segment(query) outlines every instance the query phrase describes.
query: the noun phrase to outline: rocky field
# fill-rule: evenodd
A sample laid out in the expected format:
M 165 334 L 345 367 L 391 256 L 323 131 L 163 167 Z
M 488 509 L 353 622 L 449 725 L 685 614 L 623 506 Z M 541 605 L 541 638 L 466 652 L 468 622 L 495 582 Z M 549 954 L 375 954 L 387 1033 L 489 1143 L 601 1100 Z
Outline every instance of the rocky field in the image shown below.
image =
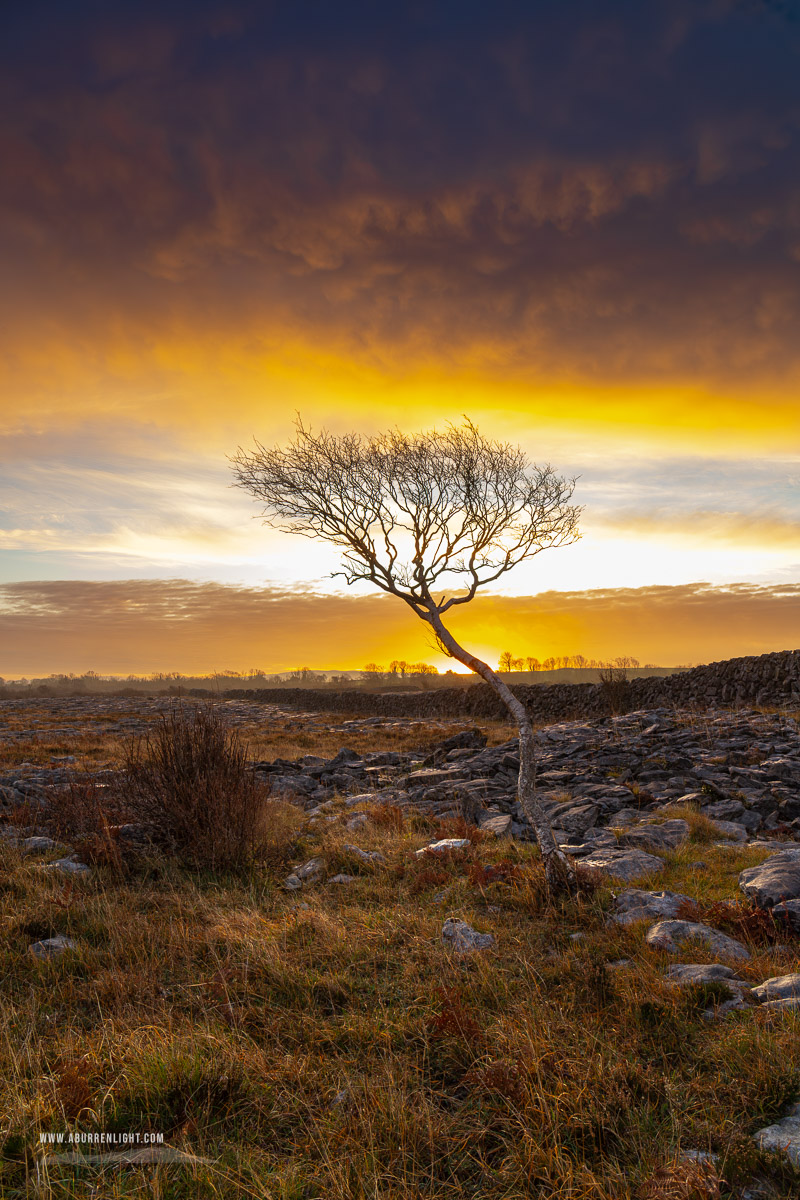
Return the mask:
M 132 1195 L 145 1186 L 161 1196 L 389 1197 L 524 1196 L 648 1200 L 690 1197 L 789 1198 L 800 1189 L 800 1062 L 796 1050 L 800 996 L 800 729 L 790 712 L 652 709 L 543 726 L 537 732 L 539 785 L 562 845 L 580 864 L 581 895 L 552 904 L 516 800 L 517 742 L 506 724 L 376 716 L 345 720 L 239 700 L 222 702 L 217 710 L 248 751 L 249 772 L 273 815 L 268 852 L 244 874 L 185 865 L 143 820 L 119 820 L 111 810 L 124 776 L 126 739 L 156 733 L 169 701 L 83 698 L 0 703 L 0 848 L 4 866 L 2 1195 Z M 129 1128 L 164 1131 L 176 1163 L 145 1166 L 122 1156 L 111 1166 L 57 1164 L 38 1146 L 39 1133 Z M 64 825 L 65 798 L 91 796 L 94 827 Z

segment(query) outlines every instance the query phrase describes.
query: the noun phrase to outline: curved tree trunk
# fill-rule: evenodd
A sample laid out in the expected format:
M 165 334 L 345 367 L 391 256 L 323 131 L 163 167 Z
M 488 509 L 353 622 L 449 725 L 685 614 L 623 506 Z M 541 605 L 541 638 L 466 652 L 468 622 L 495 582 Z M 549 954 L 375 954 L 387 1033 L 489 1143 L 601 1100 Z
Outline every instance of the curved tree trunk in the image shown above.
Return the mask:
M 541 852 L 547 883 L 551 894 L 576 891 L 576 879 L 573 865 L 556 843 L 550 822 L 536 794 L 536 755 L 533 728 L 525 706 L 497 674 L 484 662 L 463 648 L 444 625 L 434 603 L 427 606 L 429 621 L 440 641 L 449 654 L 483 678 L 502 700 L 517 725 L 519 736 L 520 762 L 518 797 L 526 819 L 534 831 Z

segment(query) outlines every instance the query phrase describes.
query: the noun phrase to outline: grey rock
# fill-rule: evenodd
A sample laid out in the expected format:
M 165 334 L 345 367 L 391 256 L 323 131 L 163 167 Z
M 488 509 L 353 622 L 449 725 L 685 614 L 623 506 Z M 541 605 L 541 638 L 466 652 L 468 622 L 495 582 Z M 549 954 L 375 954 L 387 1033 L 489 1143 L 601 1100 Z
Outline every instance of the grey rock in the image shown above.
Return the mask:
M 558 805 L 548 813 L 553 826 L 557 827 L 569 835 L 583 837 L 590 828 L 594 826 L 597 821 L 599 813 L 598 806 L 591 804 L 576 804 L 572 801 Z
M 19 844 L 23 854 L 45 853 L 53 850 L 59 847 L 60 843 L 46 836 L 33 836 L 22 839 Z
M 354 832 L 365 828 L 368 823 L 368 818 L 366 814 L 362 813 L 357 813 L 345 822 L 345 828 L 349 831 Z
M 666 972 L 669 980 L 683 984 L 721 982 L 728 984 L 739 984 L 750 987 L 745 982 L 738 979 L 733 968 L 717 963 L 710 964 L 671 964 Z
M 749 952 L 742 943 L 703 924 L 680 920 L 666 920 L 659 922 L 650 929 L 645 939 L 650 946 L 672 953 L 678 953 L 686 941 L 699 941 L 705 943 L 711 953 L 744 961 L 750 958 Z
M 66 857 L 49 864 L 46 864 L 41 868 L 46 871 L 55 871 L 67 875 L 90 874 L 90 868 L 85 864 L 77 860 L 77 856 L 72 856 Z
M 786 997 L 763 1002 L 760 1006 L 761 1009 L 773 1011 L 797 1011 L 800 1007 L 800 996 L 794 996 L 792 997 Z
M 763 863 L 758 866 L 743 870 L 739 877 L 739 888 L 761 908 L 770 908 L 781 901 L 800 898 L 800 848 L 793 848 L 772 855 Z
M 62 935 L 34 943 L 28 947 L 28 953 L 41 960 L 48 960 L 60 957 L 68 950 L 77 949 L 77 944 L 69 938 Z
M 323 860 L 319 858 L 313 858 L 297 868 L 288 876 L 283 885 L 286 890 L 295 891 L 307 885 L 315 882 L 320 878 L 323 868 Z
M 597 850 L 593 848 L 592 852 L 582 859 L 584 865 L 590 868 L 599 870 L 612 877 L 627 882 L 647 877 L 663 869 L 664 864 L 662 860 L 642 850 L 632 848 L 628 849 L 607 847 Z
M 379 851 L 366 851 L 359 847 L 345 843 L 344 850 L 358 858 L 362 862 L 373 865 L 385 863 L 386 861 L 385 856 Z
M 494 814 L 484 818 L 479 822 L 479 827 L 482 832 L 497 838 L 511 837 L 513 819 L 510 814 Z
M 768 979 L 753 989 L 753 996 L 761 1003 L 772 1001 L 790 999 L 800 999 L 800 972 Z
M 416 851 L 416 856 L 419 857 L 427 853 L 440 853 L 452 850 L 463 849 L 471 845 L 469 839 L 457 838 L 448 838 L 434 842 Z
M 667 850 L 674 849 L 689 837 L 690 829 L 688 824 L 684 819 L 677 818 L 658 824 L 651 823 L 638 825 L 627 831 L 620 838 L 620 845 L 640 847 L 651 847 L 656 849 Z
M 683 903 L 691 903 L 691 897 L 667 891 L 648 891 L 632 888 L 620 893 L 615 899 L 614 910 L 610 915 L 610 920 L 621 925 L 631 924 L 637 921 L 657 917 L 675 918 Z
M 456 918 L 448 918 L 445 922 L 442 929 L 442 940 L 445 946 L 460 954 L 469 953 L 488 948 L 495 945 L 495 937 L 491 934 L 482 934 L 473 929 L 468 923 Z
M 759 1147 L 764 1150 L 780 1152 L 784 1154 L 794 1166 L 800 1167 L 800 1103 L 794 1105 L 787 1115 L 779 1121 L 756 1132 L 754 1139 Z
M 327 882 L 335 884 L 348 884 L 355 881 L 356 877 L 342 872 L 331 877 Z
M 748 832 L 746 828 L 742 823 L 725 820 L 714 820 L 715 829 L 727 839 L 738 843 L 742 843 L 746 841 L 748 836 Z

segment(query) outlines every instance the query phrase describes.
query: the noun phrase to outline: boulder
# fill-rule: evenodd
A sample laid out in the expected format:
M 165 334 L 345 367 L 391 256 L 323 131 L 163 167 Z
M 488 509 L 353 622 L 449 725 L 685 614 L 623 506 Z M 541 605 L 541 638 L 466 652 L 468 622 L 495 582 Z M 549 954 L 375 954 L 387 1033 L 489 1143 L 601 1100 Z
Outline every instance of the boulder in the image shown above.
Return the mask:
M 692 903 L 691 897 L 667 891 L 648 891 L 632 888 L 620 893 L 615 899 L 614 910 L 610 915 L 610 920 L 618 924 L 627 925 L 643 919 L 651 919 L 655 917 L 676 917 L 682 903 Z
M 446 947 L 460 954 L 470 953 L 496 945 L 493 934 L 483 934 L 476 931 L 467 923 L 462 920 L 454 918 L 448 918 L 445 922 L 442 929 L 442 941 Z
M 483 749 L 487 744 L 487 735 L 476 728 L 464 730 L 451 736 L 441 743 L 440 749 L 447 751 L 458 749 Z
M 380 864 L 386 861 L 385 856 L 379 851 L 367 851 L 353 845 L 345 844 L 343 848 L 345 851 L 353 855 L 363 862 L 372 865 Z
M 722 982 L 726 984 L 739 984 L 743 986 L 750 986 L 737 978 L 734 969 L 719 963 L 711 964 L 671 964 L 667 971 L 667 978 L 671 981 L 683 984 Z
M 416 856 L 419 857 L 427 853 L 441 853 L 453 850 L 464 849 L 471 845 L 469 839 L 461 838 L 447 838 L 430 844 L 416 851 Z
M 52 863 L 44 865 L 42 869 L 46 871 L 56 871 L 62 874 L 70 875 L 85 874 L 90 874 L 90 868 L 85 864 L 77 860 L 77 856 L 73 855 L 58 860 Z
M 750 959 L 750 953 L 742 943 L 703 924 L 681 920 L 664 920 L 654 925 L 647 934 L 646 941 L 650 946 L 672 953 L 679 953 L 684 943 L 688 941 L 699 941 L 705 943 L 711 953 L 743 961 Z
M 739 888 L 761 908 L 770 908 L 784 900 L 792 900 L 800 898 L 800 848 L 793 848 L 770 856 L 767 860 L 758 866 L 743 870 L 739 876 Z
M 581 804 L 573 802 L 564 802 L 548 812 L 548 816 L 553 826 L 558 828 L 571 836 L 582 837 L 596 824 L 599 813 L 598 807 L 593 804 Z
M 690 829 L 689 824 L 685 820 L 677 818 L 659 824 L 651 823 L 641 824 L 627 830 L 620 838 L 620 845 L 639 847 L 650 847 L 661 850 L 669 850 L 674 849 L 689 837 Z
M 625 849 L 617 847 L 609 847 L 597 850 L 593 848 L 590 854 L 582 858 L 583 865 L 600 871 L 614 878 L 629 882 L 649 876 L 662 869 L 664 865 L 661 859 L 638 849 Z
M 486 817 L 480 821 L 479 827 L 482 832 L 497 838 L 510 837 L 513 819 L 510 814 L 493 814 Z
M 305 885 L 315 882 L 320 878 L 323 867 L 323 860 L 319 858 L 313 858 L 297 868 L 288 876 L 283 885 L 285 889 L 292 891 L 301 889 Z
M 77 949 L 77 943 L 65 936 L 59 934 L 58 936 L 31 944 L 28 948 L 28 953 L 41 960 L 50 960 L 59 957 L 69 950 Z
M 800 999 L 800 973 L 793 973 L 783 976 L 771 977 L 753 989 L 753 996 L 761 1003 L 772 1001 L 791 999 Z
M 800 1168 L 800 1102 L 792 1107 L 787 1115 L 774 1124 L 757 1131 L 754 1135 L 754 1140 L 762 1150 L 782 1152 L 794 1166 Z

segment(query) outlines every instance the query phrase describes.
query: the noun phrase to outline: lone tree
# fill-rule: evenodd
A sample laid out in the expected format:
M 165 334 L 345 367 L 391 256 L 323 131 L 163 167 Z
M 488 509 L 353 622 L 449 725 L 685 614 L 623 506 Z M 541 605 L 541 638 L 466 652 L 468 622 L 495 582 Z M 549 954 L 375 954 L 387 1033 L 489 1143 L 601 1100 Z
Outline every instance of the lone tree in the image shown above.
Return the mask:
M 575 481 L 560 478 L 550 466 L 535 467 L 520 448 L 484 438 L 472 423 L 407 436 L 396 429 L 374 437 L 314 433 L 297 418 L 295 439 L 285 448 L 266 448 L 257 442 L 250 453 L 240 448 L 231 460 L 237 484 L 263 502 L 265 523 L 342 547 L 343 576 L 349 585 L 363 580 L 404 601 L 430 627 L 440 648 L 484 679 L 503 701 L 518 727 L 520 748 L 519 801 L 539 844 L 550 891 L 574 891 L 576 877 L 571 863 L 556 843 L 549 820 L 536 794 L 534 734 L 526 708 L 492 668 L 460 645 L 441 618 L 450 610 L 470 602 L 477 592 L 540 551 L 576 541 L 580 509 L 570 504 Z

